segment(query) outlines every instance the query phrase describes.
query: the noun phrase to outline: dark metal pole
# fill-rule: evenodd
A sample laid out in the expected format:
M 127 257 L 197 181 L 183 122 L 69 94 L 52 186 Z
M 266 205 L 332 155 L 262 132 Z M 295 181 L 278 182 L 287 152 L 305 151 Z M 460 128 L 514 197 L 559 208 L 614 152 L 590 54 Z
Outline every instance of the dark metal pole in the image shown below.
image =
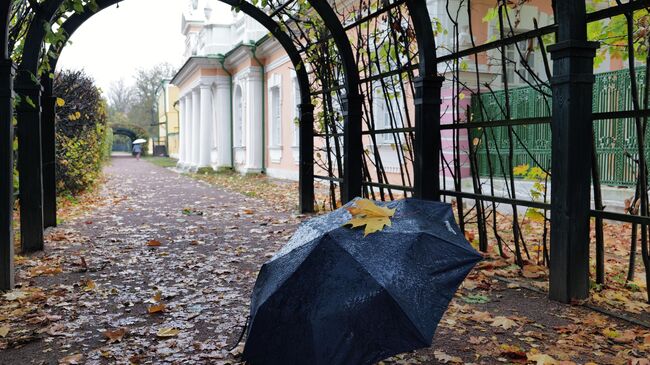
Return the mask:
M 437 76 L 437 66 L 436 43 L 428 10 L 424 1 L 412 0 L 406 1 L 416 34 L 419 53 L 419 77 L 414 80 L 415 94 L 415 104 L 414 169 L 413 194 L 416 198 L 440 201 L 440 161 L 441 139 L 440 131 L 441 113 L 441 89 L 445 78 Z
M 433 76 L 415 78 L 414 84 L 416 93 L 415 104 L 414 177 L 414 198 L 440 201 L 440 160 L 441 140 L 440 127 L 441 89 L 445 77 Z
M 41 127 L 43 174 L 43 210 L 44 228 L 56 227 L 57 223 L 56 178 L 55 166 L 56 154 L 55 131 L 56 105 L 56 97 L 52 97 L 52 80 L 48 75 L 41 78 L 43 86 Z
M 359 92 L 359 85 L 360 81 L 358 65 L 347 34 L 339 18 L 327 1 L 319 0 L 308 0 L 310 4 L 318 14 L 331 34 L 341 58 L 345 77 L 345 84 L 346 94 L 342 101 L 342 108 L 344 119 L 344 153 L 343 180 L 341 192 L 343 204 L 362 195 L 363 142 L 362 135 L 362 112 L 363 98 Z
M 313 154 L 314 142 L 313 130 L 314 126 L 314 106 L 311 104 L 299 104 L 300 119 L 299 130 L 299 175 L 300 209 L 301 213 L 310 213 L 314 211 L 314 158 Z
M 41 85 L 35 81 L 24 71 L 18 75 L 15 89 L 20 98 L 17 110 L 19 124 L 17 133 L 18 137 L 19 156 L 18 161 L 20 201 L 20 220 L 21 242 L 23 251 L 30 252 L 43 250 L 43 189 L 42 170 L 41 125 L 40 121 L 41 113 Z
M 564 0 L 555 2 L 558 27 L 557 43 L 549 47 L 554 63 L 554 75 L 552 79 L 553 99 L 552 134 L 552 165 L 550 281 L 549 298 L 567 303 L 574 299 L 583 299 L 589 296 L 589 250 L 591 155 L 592 150 L 591 135 L 592 126 L 593 60 L 598 44 L 587 41 L 585 0 Z
M 361 108 L 363 101 L 363 97 L 356 95 L 346 95 L 342 100 L 342 109 L 344 120 L 344 144 L 343 148 L 344 152 L 343 161 L 344 165 L 342 189 L 341 190 L 343 203 L 347 203 L 356 197 L 361 197 L 362 193 L 363 150 L 362 127 L 361 119 L 362 117 Z
M 0 290 L 11 290 L 14 286 L 14 237 L 13 233 L 14 183 L 13 172 L 14 166 L 13 153 L 13 79 L 15 75 L 15 67 L 10 59 L 4 59 L 0 65 L 0 198 L 2 202 L 0 209 Z

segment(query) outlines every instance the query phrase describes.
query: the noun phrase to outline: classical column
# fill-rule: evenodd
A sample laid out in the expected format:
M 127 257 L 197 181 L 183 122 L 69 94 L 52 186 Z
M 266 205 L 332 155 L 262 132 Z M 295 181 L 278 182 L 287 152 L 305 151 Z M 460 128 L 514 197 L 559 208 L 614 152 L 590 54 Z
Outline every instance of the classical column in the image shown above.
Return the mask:
M 191 140 L 193 131 L 192 116 L 192 96 L 190 90 L 185 97 L 186 101 L 185 121 L 186 131 L 185 136 L 184 134 L 185 153 L 184 168 L 187 169 L 190 167 L 192 159 L 192 144 Z
M 192 101 L 191 98 L 191 93 L 188 93 L 183 97 L 184 101 L 184 108 L 182 112 L 184 120 L 183 126 L 184 132 L 182 138 L 182 148 L 183 152 L 182 167 L 183 169 L 187 169 L 190 163 L 191 159 L 191 155 L 190 138 L 192 133 L 191 114 Z
M 213 146 L 212 144 L 213 122 L 212 95 L 211 84 L 200 84 L 200 104 L 201 108 L 200 113 L 200 122 L 199 151 L 198 168 L 210 167 L 211 163 L 211 154 Z
M 191 150 L 191 160 L 189 165 L 191 169 L 197 169 L 199 165 L 200 145 L 199 141 L 200 139 L 200 109 L 201 105 L 200 100 L 200 92 L 198 88 L 192 89 L 192 127 L 191 144 L 190 142 Z
M 232 113 L 230 99 L 231 88 L 229 79 L 218 79 L 217 83 L 216 100 L 215 106 L 217 109 L 216 117 L 217 139 L 217 146 L 218 150 L 217 163 L 217 167 L 232 167 L 232 138 L 231 121 L 233 120 L 231 114 Z
M 263 101 L 262 93 L 264 92 L 263 87 L 263 80 L 260 68 L 255 67 L 251 67 L 247 80 L 247 86 L 246 90 L 247 96 L 247 106 L 246 111 L 248 124 L 247 128 L 246 159 L 246 172 L 252 172 L 254 173 L 261 172 L 263 168 L 263 160 L 264 146 L 263 131 L 264 127 L 262 122 L 263 118 Z
M 182 167 L 185 161 L 185 155 L 184 151 L 185 145 L 184 137 L 185 133 L 185 119 L 186 105 L 185 101 L 186 101 L 185 97 L 181 97 L 179 100 L 179 107 L 180 111 L 179 114 L 178 149 L 178 161 L 177 166 Z

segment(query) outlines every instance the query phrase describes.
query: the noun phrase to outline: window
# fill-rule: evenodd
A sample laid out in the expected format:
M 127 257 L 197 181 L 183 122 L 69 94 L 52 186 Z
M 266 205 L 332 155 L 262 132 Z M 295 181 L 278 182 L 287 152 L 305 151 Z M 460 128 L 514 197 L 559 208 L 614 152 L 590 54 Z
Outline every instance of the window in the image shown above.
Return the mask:
M 534 74 L 535 70 L 535 39 L 528 39 L 505 47 L 506 65 L 506 73 L 507 81 L 512 84 L 524 84 L 527 82 L 532 83 L 536 82 Z M 505 82 L 505 78 L 502 77 L 502 81 Z
M 403 103 L 403 96 L 399 87 L 389 88 L 384 89 L 380 83 L 374 84 L 373 107 L 373 111 L 375 126 L 375 130 L 393 129 L 402 127 Z M 394 137 L 392 133 L 376 134 L 376 140 L 378 144 L 389 144 L 394 143 Z M 390 84 L 390 79 L 386 81 Z
M 281 136 L 281 111 L 280 92 L 280 88 L 277 86 L 271 88 L 271 128 L 270 145 L 276 147 L 281 146 L 282 139 Z

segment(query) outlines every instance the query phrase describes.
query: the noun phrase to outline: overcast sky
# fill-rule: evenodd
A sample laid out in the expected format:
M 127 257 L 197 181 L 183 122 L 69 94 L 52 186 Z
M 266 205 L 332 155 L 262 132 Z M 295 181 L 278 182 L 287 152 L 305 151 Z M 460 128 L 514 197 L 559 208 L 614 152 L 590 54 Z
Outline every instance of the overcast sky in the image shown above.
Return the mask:
M 117 7 L 113 6 L 93 16 L 76 31 L 71 38 L 72 43 L 64 48 L 57 69 L 83 69 L 96 80 L 97 84 L 106 92 L 113 81 L 123 78 L 130 84 L 136 69 L 147 68 L 161 62 L 168 62 L 177 67 L 183 64 L 184 37 L 181 33 L 181 20 L 182 12 L 188 4 L 188 0 L 125 0 Z M 224 4 L 219 4 L 220 8 L 214 7 L 212 18 L 219 17 L 218 21 L 225 21 L 230 14 L 230 8 Z

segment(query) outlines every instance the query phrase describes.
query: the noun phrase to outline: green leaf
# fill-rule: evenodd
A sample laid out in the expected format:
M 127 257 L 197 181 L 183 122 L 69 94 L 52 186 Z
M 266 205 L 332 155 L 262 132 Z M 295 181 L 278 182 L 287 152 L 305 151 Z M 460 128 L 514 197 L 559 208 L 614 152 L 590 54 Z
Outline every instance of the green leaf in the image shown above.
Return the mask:
M 484 295 L 476 294 L 468 294 L 470 295 L 463 296 L 462 299 L 465 302 L 469 304 L 483 304 L 489 302 L 490 302 L 490 298 Z

